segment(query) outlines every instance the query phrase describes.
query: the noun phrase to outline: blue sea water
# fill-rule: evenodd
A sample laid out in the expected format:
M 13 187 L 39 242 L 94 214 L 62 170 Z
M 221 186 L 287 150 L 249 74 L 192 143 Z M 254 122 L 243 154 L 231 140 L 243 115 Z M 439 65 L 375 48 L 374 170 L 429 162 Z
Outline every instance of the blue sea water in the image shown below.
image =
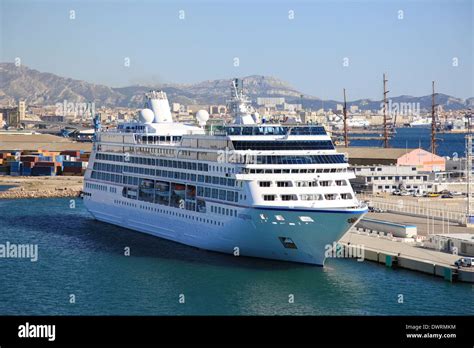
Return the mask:
M 425 127 L 419 128 L 397 128 L 396 133 L 389 142 L 390 146 L 393 148 L 416 148 L 420 147 L 428 151 L 431 151 L 431 128 Z M 442 156 L 457 157 L 465 157 L 465 134 L 457 133 L 439 133 L 437 136 L 437 154 Z M 383 138 L 379 140 L 354 140 L 350 141 L 350 146 L 362 146 L 379 147 L 383 146 Z
M 0 192 L 9 190 L 11 188 L 15 187 L 15 185 L 0 185 Z
M 74 200 L 74 206 L 69 199 L 0 200 L 0 243 L 38 244 L 38 262 L 32 262 L 27 259 L 0 259 L 0 315 L 413 315 L 474 315 L 474 291 L 471 285 L 460 283 L 450 283 L 439 278 L 404 270 L 393 270 L 378 264 L 345 259 L 330 259 L 325 268 L 220 254 L 196 249 L 96 221 L 86 211 L 80 199 Z M 131 256 L 124 256 L 125 247 L 130 247 Z M 294 303 L 289 303 L 289 294 L 294 295 Z M 184 295 L 184 303 L 179 302 L 180 294 Z M 70 303 L 71 295 L 75 295 L 75 303 Z M 400 295 L 404 296 L 403 303 L 399 303 Z

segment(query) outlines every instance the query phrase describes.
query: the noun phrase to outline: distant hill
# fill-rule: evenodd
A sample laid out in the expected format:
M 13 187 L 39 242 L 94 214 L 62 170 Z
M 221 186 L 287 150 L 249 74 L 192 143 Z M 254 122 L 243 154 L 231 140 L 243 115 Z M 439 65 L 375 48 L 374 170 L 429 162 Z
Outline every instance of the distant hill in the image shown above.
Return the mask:
M 170 100 L 184 104 L 224 104 L 229 97 L 230 79 L 209 80 L 193 84 L 169 84 L 158 86 L 142 86 L 138 85 L 118 88 L 114 88 L 58 76 L 50 73 L 45 73 L 23 66 L 17 67 L 12 63 L 0 63 L 0 104 L 15 103 L 19 99 L 26 99 L 28 104 L 43 105 L 49 105 L 64 101 L 73 102 L 95 102 L 96 106 L 116 106 L 141 107 L 144 103 L 144 93 L 153 88 L 163 89 L 167 93 Z M 341 101 L 329 100 L 322 100 L 314 96 L 306 95 L 295 89 L 286 82 L 274 77 L 255 75 L 243 77 L 245 91 L 254 102 L 257 97 L 284 97 L 289 102 L 302 103 L 306 107 L 317 109 L 321 107 L 335 109 L 337 104 L 341 104 Z M 464 100 L 443 94 L 437 94 L 436 102 L 448 110 L 455 110 L 474 105 L 474 97 Z M 431 96 L 414 97 L 405 95 L 391 98 L 392 102 L 409 103 L 420 103 L 421 109 L 429 109 L 431 105 Z M 349 102 L 348 106 L 355 105 L 364 110 L 380 108 L 380 100 L 363 99 Z

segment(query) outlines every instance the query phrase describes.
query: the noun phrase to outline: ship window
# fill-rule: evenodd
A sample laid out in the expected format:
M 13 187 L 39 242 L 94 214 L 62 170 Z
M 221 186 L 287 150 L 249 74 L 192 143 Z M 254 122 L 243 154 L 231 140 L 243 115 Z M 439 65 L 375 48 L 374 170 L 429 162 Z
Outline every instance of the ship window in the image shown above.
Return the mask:
M 291 187 L 292 185 L 291 181 L 277 181 L 277 187 Z
M 224 190 L 219 190 L 219 199 L 222 200 L 226 200 L 226 191 Z
M 292 140 L 288 141 L 282 140 L 277 141 L 233 141 L 233 143 L 235 150 L 245 150 L 249 149 L 254 150 L 330 150 L 334 149 L 334 147 L 331 140 L 312 140 L 298 141 Z
M 269 181 L 260 181 L 259 184 L 260 187 L 269 187 L 271 186 L 271 182 Z
M 264 202 L 265 201 L 274 201 L 275 199 L 275 195 L 273 194 L 269 195 L 263 195 Z
M 293 194 L 288 194 L 284 195 L 281 195 L 282 202 L 283 201 L 288 201 L 297 200 L 297 196 Z

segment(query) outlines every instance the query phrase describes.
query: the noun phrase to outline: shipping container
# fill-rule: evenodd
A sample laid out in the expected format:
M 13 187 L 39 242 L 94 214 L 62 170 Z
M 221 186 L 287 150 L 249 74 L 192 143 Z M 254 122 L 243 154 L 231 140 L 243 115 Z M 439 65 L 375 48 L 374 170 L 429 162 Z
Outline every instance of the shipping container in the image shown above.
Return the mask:
M 55 175 L 54 167 L 40 167 L 36 166 L 32 168 L 31 175 L 34 176 L 51 176 Z
M 80 156 L 80 152 L 78 151 L 61 151 L 61 155 L 67 155 L 71 157 L 78 157 Z
M 53 167 L 53 169 L 56 165 L 56 163 L 51 161 L 40 161 L 36 162 L 34 167 Z
M 10 171 L 13 172 L 20 172 L 21 168 L 21 162 L 19 161 L 13 161 L 9 163 L 10 165 Z
M 20 156 L 20 160 L 23 162 L 35 162 L 39 161 L 39 156 L 27 155 L 22 155 L 24 156 Z
M 63 170 L 63 172 L 73 172 L 80 173 L 82 172 L 82 168 L 80 167 L 64 167 Z
M 82 162 L 70 161 L 63 161 L 63 164 L 64 168 L 69 167 L 75 167 L 82 168 Z
M 21 175 L 24 176 L 31 176 L 32 170 L 32 168 L 24 167 L 23 167 L 21 171 Z

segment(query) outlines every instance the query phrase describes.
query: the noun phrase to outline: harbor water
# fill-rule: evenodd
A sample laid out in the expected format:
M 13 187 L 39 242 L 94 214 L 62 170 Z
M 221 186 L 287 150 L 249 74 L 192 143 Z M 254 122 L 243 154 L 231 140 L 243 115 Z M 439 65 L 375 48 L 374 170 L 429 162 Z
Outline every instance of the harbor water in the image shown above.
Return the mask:
M 397 128 L 396 133 L 389 142 L 390 146 L 393 148 L 406 148 L 411 149 L 420 147 L 428 151 L 431 151 L 431 128 L 427 127 L 422 127 L 420 128 Z M 465 138 L 466 134 L 458 133 L 439 133 L 437 136 L 437 154 L 441 156 L 458 157 L 465 157 Z M 381 137 L 380 141 L 376 140 L 354 140 L 350 142 L 350 146 L 358 146 L 383 147 L 383 138 Z M 375 136 L 375 134 L 370 136 Z
M 325 268 L 296 264 L 225 255 L 196 249 L 96 221 L 86 211 L 80 199 L 61 199 L 0 200 L 1 223 L 0 228 L 0 243 L 38 244 L 38 260 L 11 258 L 0 258 L 0 314 L 5 315 L 474 315 L 474 292 L 471 285 L 447 282 L 440 278 L 404 270 L 395 270 L 370 262 L 359 262 L 353 259 L 329 259 Z

